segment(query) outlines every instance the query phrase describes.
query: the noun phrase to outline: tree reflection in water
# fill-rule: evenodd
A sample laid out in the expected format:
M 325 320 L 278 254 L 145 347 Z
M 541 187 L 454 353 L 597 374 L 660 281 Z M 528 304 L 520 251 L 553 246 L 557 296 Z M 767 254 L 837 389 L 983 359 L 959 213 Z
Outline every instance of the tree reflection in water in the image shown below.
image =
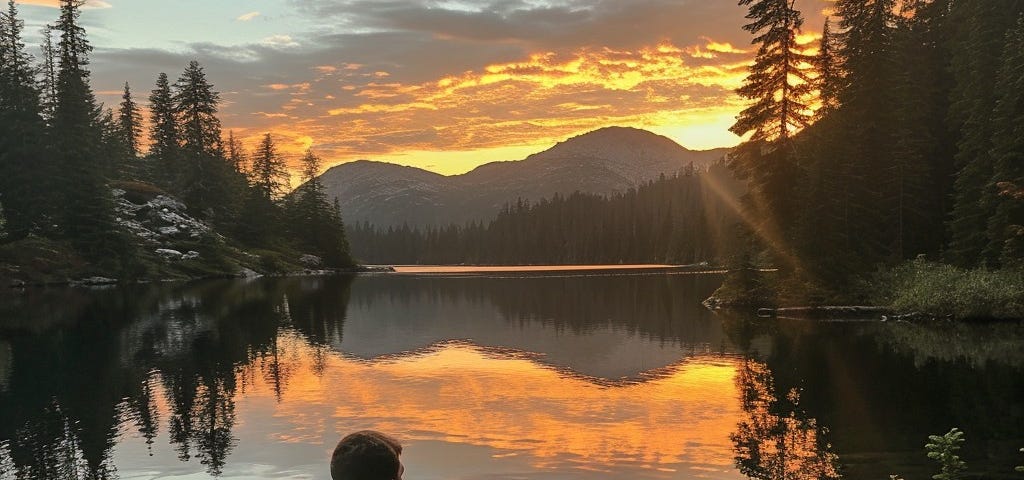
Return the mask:
M 796 389 L 790 389 L 782 399 L 778 397 L 771 372 L 766 364 L 748 358 L 742 362 L 736 380 L 740 391 L 742 408 L 746 416 L 737 426 L 737 430 L 731 437 L 735 448 L 737 469 L 749 478 L 759 480 L 824 480 L 841 478 L 838 472 L 838 457 L 824 438 L 827 429 L 818 426 L 816 419 L 808 417 L 800 406 L 800 392 Z

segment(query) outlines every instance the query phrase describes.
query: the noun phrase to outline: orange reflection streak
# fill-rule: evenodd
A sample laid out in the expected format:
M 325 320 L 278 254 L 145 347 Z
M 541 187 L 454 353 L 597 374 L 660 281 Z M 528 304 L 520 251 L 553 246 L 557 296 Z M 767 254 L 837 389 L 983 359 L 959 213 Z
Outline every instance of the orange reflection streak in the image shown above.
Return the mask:
M 654 373 L 645 382 L 606 382 L 541 365 L 533 355 L 503 351 L 498 353 L 471 344 L 451 343 L 423 352 L 365 362 L 332 353 L 325 361 L 322 377 L 315 375 L 316 350 L 295 333 L 282 333 L 277 343 L 282 356 L 294 360 L 283 398 L 274 408 L 274 418 L 287 420 L 287 429 L 278 434 L 278 441 L 314 443 L 361 428 L 374 428 L 393 433 L 414 448 L 417 441 L 435 441 L 487 447 L 496 450 L 494 458 L 515 456 L 537 469 L 569 468 L 605 471 L 617 468 L 639 468 L 669 472 L 687 467 L 697 476 L 734 471 L 730 435 L 741 412 L 735 380 L 737 365 L 732 358 L 696 357 Z M 275 397 L 279 387 L 268 375 L 240 373 L 253 383 L 245 387 L 244 403 L 264 404 Z M 256 361 L 244 369 L 259 368 Z
M 502 266 L 470 266 L 466 265 L 454 266 L 447 265 L 431 266 L 420 265 L 394 266 L 396 273 L 418 274 L 423 273 L 490 273 L 513 272 L 554 272 L 632 270 L 662 270 L 676 268 L 678 267 L 670 265 L 643 264 L 639 265 L 560 265 Z

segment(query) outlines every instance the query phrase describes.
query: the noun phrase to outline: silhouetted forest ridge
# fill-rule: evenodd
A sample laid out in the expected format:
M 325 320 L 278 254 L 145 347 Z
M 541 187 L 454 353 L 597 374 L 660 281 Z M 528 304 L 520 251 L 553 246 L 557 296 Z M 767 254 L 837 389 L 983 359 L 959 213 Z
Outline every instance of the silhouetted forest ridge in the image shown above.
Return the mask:
M 504 205 L 518 201 L 537 202 L 558 193 L 565 195 L 575 192 L 606 195 L 637 187 L 662 175 L 674 175 L 689 166 L 701 170 L 724 159 L 728 149 L 690 151 L 668 138 L 640 129 L 620 127 L 608 127 L 573 137 L 547 150 L 531 155 L 524 160 L 488 163 L 462 175 L 446 176 L 416 168 L 378 162 L 360 161 L 343 164 L 330 169 L 320 177 L 330 197 L 338 197 L 344 218 L 351 223 L 368 222 L 379 227 L 434 227 L 494 219 Z
M 918 309 L 950 312 L 952 305 L 934 303 L 952 297 L 973 305 L 967 315 L 987 316 L 983 305 L 1021 303 L 1024 290 L 1024 131 L 1024 3 L 1016 0 L 837 0 L 817 42 L 805 44 L 798 41 L 805 31 L 802 13 L 785 0 L 740 0 L 749 10 L 747 26 L 757 53 L 747 79 L 737 93 L 750 102 L 730 130 L 748 139 L 729 156 L 733 170 L 751 186 L 744 202 L 751 242 L 750 258 L 779 266 L 796 291 L 818 286 L 837 294 L 848 292 L 873 272 L 892 268 L 918 256 L 955 265 L 966 270 L 930 269 L 926 263 L 912 264 L 905 278 L 894 281 L 895 296 L 905 298 Z M 984 273 L 1000 268 L 1009 273 L 997 280 L 977 280 L 967 269 Z M 943 288 L 980 281 L 962 292 L 965 296 L 949 295 Z M 1009 281 L 1016 291 L 995 292 Z
M 743 182 L 737 181 L 722 161 L 698 170 L 691 164 L 676 174 L 659 178 L 622 192 L 605 195 L 577 192 L 566 195 L 558 193 L 535 202 L 520 201 L 505 205 L 494 220 L 441 227 L 381 227 L 365 222 L 349 226 L 353 255 L 361 262 L 399 264 L 585 264 L 653 263 L 684 264 L 721 260 L 738 248 L 739 199 L 744 191 Z

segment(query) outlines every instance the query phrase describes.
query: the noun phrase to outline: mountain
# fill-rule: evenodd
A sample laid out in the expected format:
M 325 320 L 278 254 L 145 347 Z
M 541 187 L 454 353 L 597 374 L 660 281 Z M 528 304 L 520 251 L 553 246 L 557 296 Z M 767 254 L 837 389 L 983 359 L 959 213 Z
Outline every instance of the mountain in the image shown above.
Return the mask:
M 488 163 L 462 175 L 444 176 L 416 168 L 363 160 L 333 167 L 321 176 L 329 197 L 339 199 L 344 220 L 349 223 L 366 221 L 379 226 L 420 226 L 456 223 L 493 218 L 504 205 L 519 200 L 538 200 L 559 193 L 567 194 L 577 191 L 601 194 L 623 191 L 664 174 L 673 175 L 691 164 L 700 169 L 722 159 L 728 150 L 691 151 L 665 137 L 644 130 L 621 127 L 609 127 L 587 133 L 564 141 L 547 150 L 518 161 Z

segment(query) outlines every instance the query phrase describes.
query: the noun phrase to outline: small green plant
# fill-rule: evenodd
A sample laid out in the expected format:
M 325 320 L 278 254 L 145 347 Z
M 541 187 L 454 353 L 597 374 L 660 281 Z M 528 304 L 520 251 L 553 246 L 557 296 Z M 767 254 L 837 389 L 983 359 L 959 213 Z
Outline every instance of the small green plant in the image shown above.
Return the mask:
M 931 477 L 936 480 L 957 480 L 961 478 L 961 473 L 966 469 L 967 465 L 957 454 L 964 440 L 962 431 L 957 428 L 953 428 L 944 435 L 929 435 L 929 442 L 925 446 L 928 458 L 936 460 L 941 468 L 940 473 Z

